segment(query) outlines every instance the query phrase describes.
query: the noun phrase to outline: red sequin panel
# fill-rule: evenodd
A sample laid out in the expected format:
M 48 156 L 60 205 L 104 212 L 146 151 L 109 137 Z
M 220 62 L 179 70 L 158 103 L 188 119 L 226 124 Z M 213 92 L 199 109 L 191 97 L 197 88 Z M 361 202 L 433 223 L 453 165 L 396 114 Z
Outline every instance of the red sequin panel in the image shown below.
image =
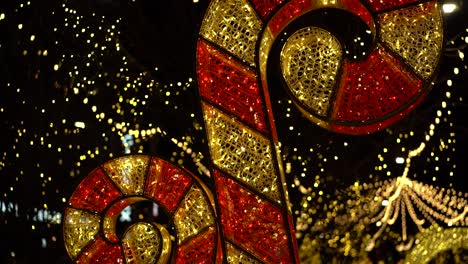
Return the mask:
M 255 8 L 262 18 L 265 20 L 276 7 L 283 2 L 285 1 L 283 0 L 252 0 L 252 2 Z
M 214 253 L 216 234 L 214 229 L 210 228 L 210 229 L 186 242 L 177 249 L 177 253 L 175 261 L 176 264 L 194 263 L 203 264 L 209 264 L 214 263 Z
M 101 168 L 98 168 L 93 171 L 82 181 L 73 194 L 69 201 L 69 205 L 75 208 L 80 209 L 89 210 L 95 212 L 100 212 L 106 208 L 110 203 L 118 198 L 121 194 L 117 187 L 112 183 L 110 179 Z
M 356 15 L 360 18 L 371 28 L 373 27 L 373 19 L 372 15 L 369 11 L 360 1 L 361 0 L 343 0 L 344 8 L 346 10 Z
M 197 55 L 198 59 L 198 77 L 201 96 L 205 99 L 213 103 L 230 112 L 243 121 L 255 127 L 262 132 L 267 133 L 267 128 L 266 121 L 262 105 L 262 100 L 255 73 L 246 67 L 236 62 L 227 55 L 217 50 L 209 45 L 205 42 L 200 40 L 198 43 L 198 51 Z
M 101 238 L 97 238 L 89 247 L 87 247 L 84 251 L 78 258 L 76 261 L 77 264 L 87 264 L 85 263 L 93 264 L 97 263 L 108 264 L 119 264 L 124 263 L 124 259 L 122 249 L 120 245 L 113 245 L 106 242 Z
M 253 254 L 267 263 L 289 263 L 291 260 L 286 231 L 282 214 L 278 209 L 268 202 L 260 198 L 232 180 L 225 177 L 218 171 L 214 171 L 216 184 L 218 195 L 218 199 L 221 215 L 221 220 L 225 236 L 231 241 L 241 248 Z
M 279 10 L 274 16 L 269 23 L 269 27 L 274 36 L 277 36 L 280 32 L 288 23 L 292 21 L 292 19 L 311 8 L 311 5 L 313 1 L 309 0 L 292 0 Z
M 192 182 L 191 178 L 183 171 L 175 166 L 163 160 L 156 158 L 152 158 L 150 164 L 150 168 L 145 190 L 145 195 L 153 198 L 170 212 L 171 212 L 176 208 L 180 201 L 185 195 Z
M 425 94 L 423 94 L 411 105 L 407 108 L 401 112 L 389 118 L 376 123 L 360 126 L 346 126 L 334 124 L 331 125 L 331 130 L 341 133 L 360 135 L 377 131 L 387 127 L 391 125 L 404 118 L 407 114 L 413 110 L 415 106 L 420 104 L 423 99 L 425 98 Z
M 411 73 L 405 70 L 402 64 L 400 63 L 380 47 L 376 48 L 365 61 L 353 62 L 346 62 L 344 66 L 338 95 L 335 103 L 334 116 L 333 118 L 339 121 L 363 123 L 367 121 L 372 121 L 376 119 L 383 118 L 388 114 L 399 109 L 416 97 L 421 92 L 422 86 L 422 82 Z
M 368 3 L 375 12 L 380 12 L 400 7 L 409 5 L 415 3 L 422 2 L 426 2 L 428 1 L 418 0 L 364 0 L 368 2 Z

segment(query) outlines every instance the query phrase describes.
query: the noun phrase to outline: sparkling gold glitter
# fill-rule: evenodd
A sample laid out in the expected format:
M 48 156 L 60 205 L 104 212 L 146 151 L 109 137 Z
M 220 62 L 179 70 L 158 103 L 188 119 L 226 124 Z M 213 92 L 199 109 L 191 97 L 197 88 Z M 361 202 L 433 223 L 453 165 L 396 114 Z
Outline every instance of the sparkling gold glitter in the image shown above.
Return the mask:
M 145 177 L 149 160 L 149 156 L 137 155 L 133 155 L 135 156 L 130 156 L 118 158 L 104 164 L 103 167 L 110 177 L 116 184 L 126 195 L 139 194 L 143 194 L 144 185 L 145 181 Z
M 198 187 L 194 185 L 188 193 L 182 202 L 174 215 L 174 223 L 177 230 L 178 240 L 179 245 L 183 242 L 188 238 L 197 234 L 205 228 L 209 226 L 214 224 L 214 217 L 211 210 L 209 201 L 207 199 L 203 194 L 202 190 Z
M 286 42 L 281 53 L 281 66 L 283 75 L 291 92 L 299 101 L 312 110 L 319 116 L 325 116 L 328 110 L 329 102 L 334 87 L 339 66 L 342 54 L 342 49 L 338 40 L 329 32 L 323 29 L 314 27 L 308 27 L 295 32 Z
M 212 157 L 214 164 L 228 172 L 229 174 L 247 184 L 252 188 L 266 195 L 275 201 L 280 202 L 280 197 L 272 159 L 272 151 L 270 141 L 262 135 L 250 129 L 238 122 L 222 113 L 215 108 L 205 104 L 203 108 L 206 122 L 208 139 Z
M 65 213 L 64 226 L 65 246 L 70 256 L 74 259 L 81 251 L 81 249 L 91 242 L 94 238 L 98 232 L 99 228 L 99 216 L 94 214 L 90 213 L 84 211 L 71 208 L 67 208 Z
M 232 1 L 216 0 L 211 2 L 203 22 L 200 33 L 205 38 L 217 44 L 238 57 L 246 61 L 251 65 L 255 65 L 255 49 L 258 36 L 262 26 L 262 22 L 257 16 L 253 9 L 246 0 L 236 0 Z
M 269 53 L 274 42 L 274 37 L 270 29 L 266 28 L 261 39 L 261 43 L 259 49 L 259 64 L 260 74 L 265 75 L 267 71 L 267 64 Z M 261 78 L 266 80 L 266 76 L 263 76 L 263 78 Z M 266 88 L 266 83 L 264 85 Z
M 226 242 L 227 256 L 227 262 L 230 263 L 235 264 L 239 263 L 248 264 L 259 264 L 260 262 L 254 259 L 247 254 L 245 252 L 228 242 Z
M 155 263 L 161 253 L 162 239 L 161 235 L 156 227 L 151 224 L 147 223 L 140 222 L 133 225 L 128 228 L 122 240 L 122 243 L 126 260 L 126 263 Z
M 380 34 L 382 39 L 391 49 L 402 57 L 406 63 L 410 66 L 422 77 L 426 79 L 433 75 L 438 62 L 442 47 L 443 31 L 442 18 L 438 9 L 436 1 L 382 14 L 378 18 L 381 25 Z

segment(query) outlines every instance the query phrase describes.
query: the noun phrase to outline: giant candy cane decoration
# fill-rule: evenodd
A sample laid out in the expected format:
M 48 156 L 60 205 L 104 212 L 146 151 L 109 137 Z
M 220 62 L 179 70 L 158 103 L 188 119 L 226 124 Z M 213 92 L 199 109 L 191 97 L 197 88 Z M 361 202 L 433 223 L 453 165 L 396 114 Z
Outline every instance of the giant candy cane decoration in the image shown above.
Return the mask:
M 437 1 L 417 0 L 291 0 L 212 0 L 201 27 L 197 48 L 197 70 L 202 109 L 212 163 L 212 182 L 215 190 L 210 190 L 191 173 L 160 159 L 143 155 L 122 157 L 108 162 L 92 172 L 82 181 L 70 199 L 64 218 L 64 241 L 70 257 L 78 263 L 222 263 L 298 263 L 298 256 L 285 178 L 282 169 L 277 136 L 269 92 L 273 75 L 283 83 L 295 104 L 310 120 L 327 129 L 340 133 L 357 134 L 370 133 L 388 126 L 402 118 L 417 105 L 428 91 L 438 63 L 442 46 L 442 19 Z M 339 9 L 359 18 L 367 27 L 372 42 L 371 49 L 358 60 L 350 56 L 346 41 L 324 23 L 310 17 L 326 15 L 329 9 Z M 120 237 L 115 233 L 116 218 L 124 207 L 142 200 L 154 201 L 172 219 L 167 223 L 135 223 Z M 280 72 L 269 73 L 270 64 L 279 64 Z M 298 27 L 296 22 L 302 18 L 310 24 Z

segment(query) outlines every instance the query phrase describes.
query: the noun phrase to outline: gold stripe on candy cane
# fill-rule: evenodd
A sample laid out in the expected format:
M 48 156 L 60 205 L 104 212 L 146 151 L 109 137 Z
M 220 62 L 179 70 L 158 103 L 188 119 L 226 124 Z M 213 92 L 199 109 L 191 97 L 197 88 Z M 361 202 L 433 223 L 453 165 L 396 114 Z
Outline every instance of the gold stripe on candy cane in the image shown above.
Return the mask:
M 203 110 L 207 128 L 208 142 L 213 162 L 216 166 L 228 173 L 233 177 L 239 180 L 258 192 L 263 194 L 280 205 L 281 201 L 278 185 L 278 180 L 275 174 L 273 163 L 273 154 L 269 139 L 264 136 L 223 113 L 214 107 L 207 104 L 203 104 Z
M 423 4 L 385 13 L 378 16 L 379 22 L 381 24 L 380 33 L 383 42 L 401 57 L 406 63 L 410 65 L 417 74 L 423 78 L 427 79 L 432 76 L 437 66 L 441 49 L 443 45 L 443 26 L 442 17 L 436 1 L 432 1 Z
M 250 65 L 255 65 L 255 47 L 259 33 L 263 23 L 258 17 L 254 9 L 250 5 L 248 0 L 236 0 L 232 1 L 220 0 L 215 0 L 211 2 L 205 17 L 200 31 L 200 35 L 216 44 L 245 61 Z

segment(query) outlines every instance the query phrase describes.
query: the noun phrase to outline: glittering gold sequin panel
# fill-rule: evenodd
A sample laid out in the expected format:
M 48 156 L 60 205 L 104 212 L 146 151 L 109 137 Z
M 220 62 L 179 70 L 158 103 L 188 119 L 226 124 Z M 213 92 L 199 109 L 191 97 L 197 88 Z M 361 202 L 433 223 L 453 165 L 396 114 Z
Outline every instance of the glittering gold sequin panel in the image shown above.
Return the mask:
M 259 49 L 259 67 L 262 78 L 262 82 L 263 80 L 264 79 L 266 83 L 266 76 L 268 57 L 269 53 L 274 42 L 274 37 L 269 28 L 266 28 L 261 39 L 261 41 Z
M 149 161 L 149 157 L 141 155 L 135 155 L 131 156 L 128 156 L 115 159 L 104 164 L 103 167 L 110 177 L 114 182 L 121 190 L 121 191 L 127 195 L 139 194 L 143 194 L 145 178 L 147 172 L 147 168 Z
M 150 264 L 155 263 L 159 256 L 162 243 L 162 239 L 161 235 L 156 227 L 148 223 L 137 223 L 128 228 L 122 240 L 122 243 L 126 260 L 126 263 L 143 264 L 147 263 Z
M 412 67 L 417 74 L 426 79 L 432 76 L 437 65 L 442 47 L 443 30 L 442 23 L 442 19 L 438 9 L 435 1 L 379 15 L 379 21 L 381 25 L 380 35 L 385 44 L 402 57 L 407 64 Z
M 280 197 L 272 159 L 272 151 L 269 140 L 260 134 L 222 113 L 214 107 L 204 104 L 203 107 L 206 124 L 210 150 L 213 161 L 215 165 L 227 172 L 232 176 L 240 180 L 259 192 L 264 194 L 271 199 L 280 203 Z
M 226 244 L 227 254 L 227 262 L 229 263 L 236 264 L 240 263 L 247 264 L 259 264 L 262 262 L 260 262 L 255 259 L 251 257 L 246 253 L 240 249 L 231 244 L 232 243 L 227 242 Z
M 83 248 L 92 241 L 98 232 L 99 228 L 99 216 L 94 214 L 90 213 L 84 211 L 71 208 L 67 208 L 65 213 L 64 226 L 65 245 L 67 250 L 69 254 L 72 258 L 76 258 Z
M 333 88 L 335 84 L 337 74 L 339 67 L 342 54 L 341 46 L 338 40 L 330 33 L 324 29 L 313 27 L 308 27 L 295 32 L 286 42 L 281 53 L 281 66 L 283 75 L 292 94 L 303 104 L 312 110 L 319 116 L 325 116 L 327 113 Z
M 255 48 L 258 36 L 262 26 L 262 22 L 257 16 L 254 10 L 246 0 L 235 0 L 231 1 L 221 0 L 213 0 L 206 13 L 201 29 L 200 34 L 207 39 L 217 44 L 251 65 L 255 65 Z
M 193 185 L 182 202 L 174 215 L 174 223 L 177 230 L 178 240 L 179 245 L 183 242 L 188 238 L 192 236 L 197 234 L 205 228 L 209 226 L 214 224 L 214 217 L 208 201 L 203 194 L 203 193 L 199 186 Z

